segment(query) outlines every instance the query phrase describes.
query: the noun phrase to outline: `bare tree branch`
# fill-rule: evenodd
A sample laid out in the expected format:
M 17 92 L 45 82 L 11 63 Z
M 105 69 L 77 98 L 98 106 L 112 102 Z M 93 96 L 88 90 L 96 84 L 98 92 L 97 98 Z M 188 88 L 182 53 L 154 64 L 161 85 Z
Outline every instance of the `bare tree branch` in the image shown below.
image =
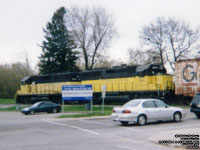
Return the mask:
M 74 7 L 74 8 L 67 10 L 69 11 L 67 20 L 71 20 L 66 24 L 71 31 L 76 41 L 76 44 L 78 44 L 83 56 L 85 64 L 85 69 L 92 69 L 104 50 L 108 47 L 111 41 L 116 34 L 116 30 L 114 26 L 114 22 L 111 15 L 103 8 L 99 7 L 95 7 L 91 9 L 87 7 L 86 8 L 82 8 Z
M 196 45 L 197 40 L 199 39 L 200 33 L 198 28 L 196 29 L 191 28 L 189 24 L 185 23 L 184 21 L 180 21 L 176 19 L 172 18 L 168 18 L 168 19 L 158 17 L 156 21 L 147 26 L 145 26 L 142 30 L 140 38 L 141 38 L 143 42 L 147 47 L 151 51 L 148 51 L 152 53 L 157 52 L 159 55 L 160 59 L 160 63 L 164 65 L 166 61 L 170 64 L 170 65 L 173 71 L 174 69 L 174 63 L 181 59 L 186 58 L 187 58 Z
M 176 19 L 170 18 L 165 22 L 167 28 L 166 29 L 167 32 L 166 33 L 167 40 L 166 41 L 169 45 L 166 55 L 168 57 L 168 61 L 173 71 L 174 69 L 174 63 L 183 58 L 187 58 L 187 56 L 194 48 L 194 46 L 199 38 L 199 29 L 194 30 L 194 29 L 191 28 L 189 24 L 185 23 L 184 21 L 180 21 Z M 168 53 L 170 52 L 170 50 L 173 55 L 174 56 L 169 56 Z
M 144 43 L 146 45 L 153 51 L 157 51 L 159 56 L 160 56 L 160 62 L 163 66 L 165 62 L 164 57 L 164 52 L 166 48 L 164 41 L 165 37 L 164 30 L 164 18 L 157 18 L 155 24 L 152 23 L 148 26 L 143 27 L 140 38 Z

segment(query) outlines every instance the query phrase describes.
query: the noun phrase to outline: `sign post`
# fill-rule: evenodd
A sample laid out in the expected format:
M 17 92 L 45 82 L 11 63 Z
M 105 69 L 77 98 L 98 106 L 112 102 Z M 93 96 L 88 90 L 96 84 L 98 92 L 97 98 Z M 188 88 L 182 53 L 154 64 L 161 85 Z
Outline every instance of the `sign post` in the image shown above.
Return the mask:
M 102 85 L 102 115 L 104 112 L 104 101 L 106 94 L 106 85 L 104 85 L 106 84 Z
M 93 111 L 93 100 L 91 100 L 91 114 Z
M 91 112 L 92 110 L 92 102 L 93 94 L 92 85 L 63 85 L 62 88 L 62 92 L 63 108 L 64 111 L 64 101 L 91 101 Z
M 64 113 L 64 100 L 62 98 L 62 113 Z

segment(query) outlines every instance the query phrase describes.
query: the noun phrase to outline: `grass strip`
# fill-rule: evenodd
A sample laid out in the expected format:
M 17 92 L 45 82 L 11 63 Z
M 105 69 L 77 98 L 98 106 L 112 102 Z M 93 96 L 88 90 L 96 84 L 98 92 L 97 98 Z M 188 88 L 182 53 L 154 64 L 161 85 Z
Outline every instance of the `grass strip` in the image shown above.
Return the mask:
M 83 111 L 87 112 L 85 106 L 86 105 L 67 105 L 69 106 L 65 105 L 64 108 L 64 112 L 85 112 Z M 101 111 L 102 109 L 103 108 L 99 105 L 94 106 L 96 105 L 94 105 L 92 109 L 94 110 L 92 111 Z M 104 109 L 104 111 L 112 111 L 113 107 L 114 106 L 105 106 Z
M 98 112 L 95 112 L 91 113 L 87 113 L 77 114 L 65 115 L 61 115 L 56 118 L 80 118 L 87 117 L 102 116 L 108 116 L 112 113 L 110 112 L 103 112 L 105 113 Z
M 11 107 L 5 108 L 0 108 L 0 111 L 17 111 L 15 106 Z
M 0 104 L 15 104 L 16 102 L 16 100 L 14 99 L 0 99 Z

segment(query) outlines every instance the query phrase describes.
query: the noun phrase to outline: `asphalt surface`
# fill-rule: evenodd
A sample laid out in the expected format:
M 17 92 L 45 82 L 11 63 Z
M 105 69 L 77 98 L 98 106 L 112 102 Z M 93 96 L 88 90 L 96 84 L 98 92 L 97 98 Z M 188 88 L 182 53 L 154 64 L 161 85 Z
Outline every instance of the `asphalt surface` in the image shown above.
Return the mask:
M 186 149 L 182 146 L 173 144 L 158 144 L 158 140 L 165 140 L 174 139 L 176 134 L 195 134 L 200 135 L 200 120 L 187 110 L 187 116 L 181 123 L 167 122 L 151 123 L 144 126 L 138 126 L 134 124 L 123 126 L 119 123 L 111 121 L 109 117 L 104 117 L 77 119 L 56 119 L 55 117 L 61 114 L 46 114 L 24 115 L 18 112 L 0 112 L 0 150 L 95 150 L 155 150 Z

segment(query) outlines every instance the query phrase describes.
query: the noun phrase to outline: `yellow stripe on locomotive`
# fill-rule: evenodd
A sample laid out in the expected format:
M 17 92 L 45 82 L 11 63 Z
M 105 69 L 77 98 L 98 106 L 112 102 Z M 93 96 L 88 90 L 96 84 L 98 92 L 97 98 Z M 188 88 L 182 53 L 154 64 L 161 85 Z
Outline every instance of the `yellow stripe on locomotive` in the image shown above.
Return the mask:
M 170 90 L 174 90 L 173 77 L 172 75 L 157 75 L 153 76 L 147 76 L 140 78 L 142 77 L 131 77 L 122 79 L 120 78 L 114 79 L 96 80 L 89 80 L 80 82 L 84 85 L 85 84 L 92 84 L 93 86 L 93 92 L 97 93 L 102 92 L 102 85 L 106 85 L 106 92 L 131 92 L 136 91 L 140 92 L 147 91 L 156 91 L 160 90 L 161 91 Z
M 22 80 L 22 84 L 20 89 L 17 93 L 17 103 L 32 103 L 33 101 L 32 99 L 39 96 L 43 97 L 47 97 L 49 100 L 54 101 L 60 103 L 61 101 L 62 85 L 83 84 L 81 85 L 90 84 L 94 87 L 93 88 L 94 101 L 101 99 L 102 85 L 106 85 L 106 98 L 109 99 L 109 97 L 122 97 L 126 96 L 130 99 L 135 98 L 157 97 L 160 98 L 173 95 L 174 90 L 173 75 L 166 74 L 166 70 L 163 66 L 159 65 L 143 65 L 139 66 L 124 66 L 116 67 L 108 69 L 101 69 L 89 70 L 81 72 L 73 73 L 66 73 L 46 75 L 38 76 L 26 77 Z

